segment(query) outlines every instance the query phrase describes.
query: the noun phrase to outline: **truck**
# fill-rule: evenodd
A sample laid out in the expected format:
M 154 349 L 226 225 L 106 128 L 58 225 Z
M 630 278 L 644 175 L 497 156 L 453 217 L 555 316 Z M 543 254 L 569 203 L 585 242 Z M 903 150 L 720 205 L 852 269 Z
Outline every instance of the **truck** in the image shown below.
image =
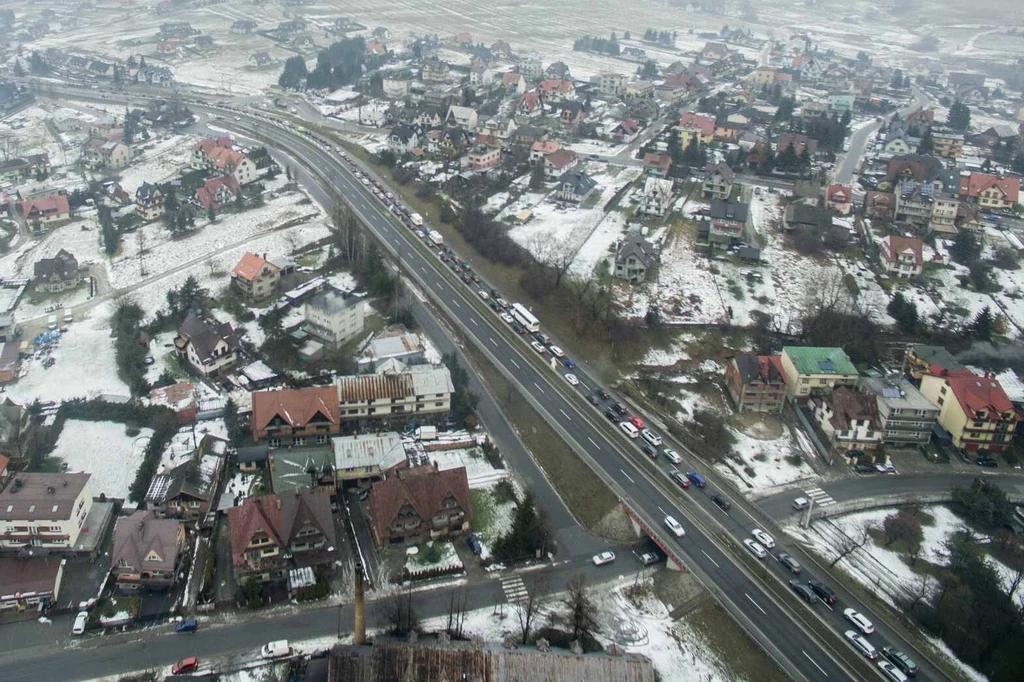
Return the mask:
M 412 213 L 409 217 L 410 221 L 414 226 L 418 227 L 422 227 L 424 221 L 422 217 L 419 213 Z
M 441 246 L 443 243 L 443 237 L 438 231 L 434 230 L 430 230 L 428 233 L 429 240 L 436 246 Z

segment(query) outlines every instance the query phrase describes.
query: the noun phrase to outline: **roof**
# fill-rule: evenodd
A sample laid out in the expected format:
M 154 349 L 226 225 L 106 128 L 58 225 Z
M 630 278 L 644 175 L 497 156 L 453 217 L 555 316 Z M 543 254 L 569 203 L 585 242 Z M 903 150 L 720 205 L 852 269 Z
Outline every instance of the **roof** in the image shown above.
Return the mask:
M 830 184 L 826 190 L 826 201 L 829 202 L 837 201 L 844 202 L 850 202 L 852 198 L 852 191 L 850 187 L 842 184 Z
M 223 458 L 218 453 L 217 443 L 227 442 L 209 434 L 204 436 L 199 446 L 184 462 L 169 470 L 155 474 L 146 493 L 145 501 L 160 505 L 169 501 L 179 497 L 187 497 L 208 502 L 212 499 L 223 463 Z
M 425 395 L 450 394 L 454 393 L 454 387 L 449 369 L 445 366 L 418 365 L 409 368 L 409 375 L 412 379 L 414 394 L 419 395 Z
M 472 509 L 465 466 L 438 471 L 430 467 L 417 467 L 372 484 L 368 504 L 371 518 L 380 539 L 390 536 L 388 529 L 405 506 L 411 507 L 422 520 L 427 521 L 435 516 L 446 498 L 453 497 L 466 514 L 466 521 L 472 522 Z
M 227 510 L 229 536 L 233 564 L 245 565 L 244 554 L 253 537 L 259 534 L 266 534 L 278 546 L 290 546 L 304 525 L 310 524 L 325 536 L 328 546 L 336 545 L 336 534 L 330 507 L 329 491 L 298 488 L 280 495 L 266 495 L 246 498 L 241 504 Z
M 337 398 L 341 403 L 360 402 L 368 402 L 377 400 L 406 397 L 414 394 L 411 376 L 406 373 L 399 374 L 383 375 L 377 374 L 361 376 L 347 376 L 339 378 L 337 384 Z
M 63 194 L 51 195 L 22 202 L 21 207 L 22 218 L 26 220 L 34 213 L 65 215 L 70 212 L 68 200 L 67 196 Z
M 858 388 L 875 394 L 877 399 L 892 409 L 926 410 L 937 414 L 938 410 L 911 382 L 904 377 L 893 379 L 882 377 L 861 377 L 858 381 Z
M 892 181 L 899 175 L 909 175 L 919 182 L 931 182 L 940 177 L 944 168 L 941 162 L 936 158 L 928 155 L 909 154 L 892 157 L 889 162 L 887 169 L 887 180 Z
M 597 182 L 583 171 L 569 171 L 560 175 L 559 182 L 559 188 L 563 190 L 570 187 L 575 195 L 585 195 L 597 186 Z
M 347 297 L 343 294 L 333 289 L 328 289 L 312 297 L 305 305 L 323 311 L 329 314 L 338 314 L 354 306 L 362 304 L 362 299 L 352 296 Z
M 666 201 L 670 198 L 673 190 L 674 184 L 672 180 L 647 176 L 645 183 L 643 193 L 645 197 L 652 197 Z
M 52 258 L 41 259 L 34 264 L 34 275 L 36 279 L 45 281 L 54 280 L 65 280 L 77 275 L 78 269 L 78 263 L 74 256 L 64 249 L 60 249 L 56 255 Z
M 545 165 L 549 164 L 556 168 L 564 168 L 571 164 L 577 160 L 577 154 L 571 150 L 563 149 L 559 149 L 545 156 Z
M 265 445 L 253 445 L 255 446 L 241 447 L 237 449 L 236 456 L 239 463 L 248 463 L 266 462 L 269 455 L 269 448 Z
M 852 421 L 873 421 L 877 416 L 877 403 L 866 394 L 856 392 L 844 386 L 833 389 L 830 402 L 830 406 L 833 413 L 830 419 L 832 426 L 838 430 L 846 430 Z
M 778 136 L 776 143 L 776 149 L 780 152 L 785 150 L 792 144 L 795 153 L 800 156 L 805 148 L 811 156 L 816 155 L 818 144 L 817 140 L 810 138 L 803 134 L 786 132 Z
M 0 494 L 0 520 L 34 521 L 39 520 L 66 520 L 72 518 L 74 502 L 86 487 L 91 477 L 90 473 L 26 473 L 22 472 L 15 475 Z
M 266 391 L 258 391 L 252 394 L 253 400 L 252 425 L 257 430 L 264 429 L 273 422 L 294 427 L 305 426 L 315 419 L 332 424 L 338 424 L 340 416 L 338 392 L 333 386 L 316 386 L 307 388 Z
M 335 464 L 338 470 L 357 469 L 367 467 L 386 471 L 406 461 L 405 450 L 398 433 L 386 432 L 375 435 L 355 435 L 331 438 Z
M 788 356 L 796 369 L 799 375 L 857 375 L 858 372 L 846 354 L 841 348 L 821 347 L 787 346 L 783 348 L 783 355 Z
M 732 183 L 735 179 L 735 173 L 726 163 L 718 163 L 716 164 L 707 165 L 704 170 L 704 174 L 705 178 L 709 177 L 714 174 L 719 174 L 728 182 Z
M 960 177 L 960 193 L 969 197 L 978 197 L 983 192 L 992 188 L 998 189 L 1005 197 L 1008 202 L 1015 203 L 1019 200 L 1020 184 L 1020 178 L 1010 176 L 1002 177 L 984 173 L 973 172 L 967 177 Z
M 165 572 L 173 572 L 177 564 L 177 557 L 180 549 L 179 540 L 180 523 L 175 520 L 157 518 L 153 510 L 137 511 L 128 517 L 118 519 L 114 531 L 114 543 L 111 555 L 111 567 L 116 569 L 122 560 L 130 567 L 137 570 L 142 569 Z
M 0 599 L 8 599 L 19 594 L 23 596 L 34 593 L 57 593 L 59 589 L 59 582 L 58 578 L 64 560 L 56 555 L 48 557 L 16 558 L 0 558 Z
M 654 252 L 653 245 L 642 236 L 641 232 L 638 230 L 631 230 L 620 244 L 616 252 L 615 261 L 619 263 L 623 262 L 631 256 L 641 261 L 645 266 L 649 266 L 654 256 Z
M 190 313 L 178 329 L 178 334 L 192 344 L 200 361 L 205 361 L 213 358 L 213 353 L 219 342 L 224 341 L 232 351 L 237 349 L 239 345 L 235 332 L 229 322 L 212 324 L 198 318 L 194 313 Z
M 891 235 L 883 241 L 882 253 L 886 260 L 894 263 L 898 260 L 900 255 L 910 251 L 914 256 L 916 265 L 922 266 L 924 262 L 923 255 L 923 244 L 921 239 L 896 235 Z
M 745 223 L 748 215 L 749 204 L 741 202 L 731 202 L 727 200 L 713 199 L 710 206 L 710 216 L 713 221 L 718 220 L 725 220 Z
M 942 369 L 951 370 L 964 368 L 965 366 L 954 358 L 954 356 L 941 346 L 921 344 L 917 344 L 910 347 L 916 357 L 921 361 L 930 367 L 935 366 Z
M 151 389 L 150 396 L 150 404 L 165 406 L 177 412 L 189 408 L 195 408 L 197 404 L 196 391 L 195 386 L 189 382 L 180 382 L 173 385 Z
M 201 152 L 204 156 L 209 154 L 214 148 L 222 148 L 233 149 L 232 139 L 228 136 L 220 136 L 218 137 L 208 137 L 201 140 L 194 145 L 193 149 Z
M 766 384 L 785 384 L 786 380 L 782 365 L 780 356 L 761 356 L 753 354 L 743 354 L 731 358 L 743 385 L 755 383 Z
M 418 334 L 408 333 L 394 335 L 382 336 L 372 339 L 363 352 L 364 357 L 377 360 L 398 357 L 405 357 L 411 355 L 424 353 L 425 348 Z
M 709 137 L 714 134 L 716 119 L 713 115 L 690 112 L 684 112 L 681 116 L 679 126 L 683 128 L 692 128 L 699 129 L 703 137 Z
M 557 140 L 539 140 L 532 143 L 530 148 L 531 152 L 537 152 L 544 155 L 550 154 L 556 151 L 560 148 L 560 142 Z
M 946 381 L 968 418 L 974 418 L 979 411 L 1002 413 L 1009 412 L 1013 413 L 1015 421 L 1020 419 L 1013 410 L 1012 403 L 997 379 L 976 376 L 965 372 L 946 375 Z
M 643 158 L 642 163 L 645 168 L 656 168 L 661 169 L 667 172 L 671 165 L 672 161 L 670 155 L 651 152 L 646 152 Z

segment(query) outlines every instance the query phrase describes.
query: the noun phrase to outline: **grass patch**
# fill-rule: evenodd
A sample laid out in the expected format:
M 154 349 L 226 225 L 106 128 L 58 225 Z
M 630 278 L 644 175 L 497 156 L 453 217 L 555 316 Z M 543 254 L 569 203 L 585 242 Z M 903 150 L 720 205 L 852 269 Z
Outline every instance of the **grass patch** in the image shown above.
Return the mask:
M 473 530 L 478 533 L 489 538 L 489 531 L 493 524 L 495 512 L 495 505 L 492 494 L 487 489 L 471 489 L 470 492 L 473 514 Z
M 709 601 L 686 618 L 695 631 L 702 635 L 705 643 L 728 669 L 733 679 L 759 680 L 757 682 L 782 682 L 789 679 L 768 655 L 713 601 Z

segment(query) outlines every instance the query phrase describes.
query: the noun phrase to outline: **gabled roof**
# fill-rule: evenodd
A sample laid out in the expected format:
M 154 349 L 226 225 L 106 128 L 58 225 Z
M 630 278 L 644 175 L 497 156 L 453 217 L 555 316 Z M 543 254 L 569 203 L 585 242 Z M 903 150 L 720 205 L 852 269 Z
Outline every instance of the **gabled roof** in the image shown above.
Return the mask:
M 620 131 L 625 135 L 633 135 L 638 131 L 639 127 L 636 121 L 628 118 L 622 120 L 613 130 L 613 132 Z
M 885 259 L 891 262 L 896 262 L 902 254 L 909 252 L 913 254 L 916 265 L 923 266 L 924 262 L 923 255 L 923 244 L 921 239 L 896 235 L 890 235 L 883 243 L 883 247 L 882 252 Z
M 857 375 L 858 372 L 842 348 L 823 347 L 785 346 L 782 353 L 790 358 L 799 375 Z
M 577 154 L 571 150 L 563 149 L 559 149 L 545 156 L 545 165 L 549 164 L 553 167 L 557 169 L 565 168 L 577 160 Z
M 152 510 L 137 511 L 128 517 L 118 519 L 114 533 L 114 544 L 111 556 L 111 567 L 116 569 L 122 559 L 130 567 L 137 571 L 146 570 L 166 572 L 173 572 L 176 568 L 179 549 L 179 533 L 180 521 L 158 518 Z
M 749 204 L 742 202 L 732 202 L 727 200 L 715 199 L 711 201 L 710 210 L 710 218 L 714 221 L 719 221 L 724 220 L 745 223 L 748 215 Z
M 849 203 L 852 199 L 852 191 L 850 187 L 842 184 L 830 184 L 826 190 L 826 202 L 838 202 Z
M 955 371 L 946 376 L 946 381 L 969 419 L 974 419 L 979 411 L 985 410 L 990 413 L 998 413 L 1013 412 L 1013 405 L 997 379 L 981 377 L 965 372 Z M 1014 412 L 1013 420 L 1018 422 L 1019 416 Z
M 226 441 L 208 434 L 203 437 L 198 448 L 183 462 L 170 470 L 154 475 L 146 495 L 146 501 L 155 504 L 162 504 L 179 497 L 187 497 L 197 500 L 210 502 L 214 494 L 223 464 L 223 458 L 220 453 L 226 452 Z
M 1009 176 L 1002 177 L 978 172 L 972 172 L 969 177 L 960 177 L 960 193 L 969 197 L 978 197 L 983 192 L 993 187 L 999 190 L 1008 202 L 1015 203 L 1019 200 L 1020 178 Z
M 712 175 L 717 174 L 721 175 L 727 182 L 732 183 L 735 179 L 735 173 L 726 163 L 719 163 L 715 164 L 707 165 L 704 170 L 704 175 L 705 179 L 710 178 Z
M 568 171 L 560 176 L 559 181 L 559 189 L 564 190 L 571 187 L 573 194 L 578 195 L 585 195 L 597 185 L 596 181 L 584 172 L 580 171 Z
M 21 207 L 22 218 L 26 220 L 37 214 L 50 215 L 54 214 L 59 215 L 67 215 L 70 211 L 67 196 L 62 194 L 55 195 L 34 199 L 22 202 Z
M 74 256 L 64 249 L 60 249 L 54 257 L 41 259 L 34 264 L 34 276 L 37 280 L 46 281 L 54 280 L 61 281 L 69 279 L 78 273 L 78 263 Z
M 232 272 L 239 277 L 249 281 L 253 281 L 259 278 L 262 274 L 264 267 L 269 267 L 272 272 L 281 270 L 279 268 L 257 254 L 246 252 L 235 266 Z
M 682 128 L 692 128 L 699 129 L 703 137 L 709 137 L 714 134 L 716 119 L 714 115 L 690 112 L 684 112 L 681 116 L 679 126 Z
M 304 488 L 298 488 L 280 495 L 266 495 L 246 498 L 241 504 L 227 509 L 228 527 L 233 565 L 245 565 L 244 553 L 255 535 L 266 534 L 275 546 L 284 547 L 290 546 L 307 521 L 324 535 L 328 547 L 336 545 L 336 536 L 330 506 L 329 492 L 325 490 L 314 491 Z
M 234 330 L 229 323 L 223 323 L 211 324 L 199 318 L 194 313 L 190 313 L 178 329 L 178 334 L 192 344 L 198 357 L 202 362 L 212 358 L 214 350 L 220 341 L 224 341 L 231 351 L 237 350 L 239 344 Z
M 663 170 L 667 173 L 671 165 L 672 161 L 670 156 L 666 154 L 662 154 L 654 152 L 647 152 L 644 156 L 642 162 L 643 167 L 648 168 L 655 168 Z
M 965 365 L 956 360 L 954 356 L 943 346 L 922 344 L 911 345 L 911 349 L 917 359 L 929 366 L 929 373 L 933 373 L 931 368 L 936 368 L 934 374 L 939 375 L 942 370 L 948 370 L 963 369 Z
M 536 152 L 545 155 L 545 156 L 554 152 L 561 148 L 560 142 L 557 140 L 539 140 L 532 143 L 530 149 L 531 152 Z
M 258 391 L 252 394 L 253 405 L 252 420 L 253 427 L 258 430 L 264 429 L 276 418 L 293 427 L 307 426 L 318 414 L 325 423 L 337 424 L 340 417 L 338 391 L 332 386 L 313 387 L 267 391 Z
M 630 257 L 634 257 L 646 266 L 650 266 L 654 256 L 654 249 L 652 244 L 646 239 L 642 235 L 639 230 L 631 230 L 625 237 L 618 247 L 616 253 L 615 259 L 616 263 L 622 263 Z
M 735 365 L 739 376 L 743 385 L 755 383 L 766 384 L 785 384 L 786 380 L 781 361 L 781 357 L 776 355 L 768 356 L 761 356 L 750 353 L 736 356 L 730 359 Z
M 867 394 L 854 391 L 844 386 L 834 388 L 831 397 L 831 408 L 833 413 L 830 419 L 833 428 L 841 431 L 848 429 L 852 421 L 865 421 L 874 422 L 877 416 L 877 404 L 873 397 Z
M 404 506 L 410 506 L 422 520 L 429 521 L 440 509 L 441 503 L 450 495 L 466 513 L 466 521 L 472 521 L 472 512 L 467 475 L 465 467 L 436 471 L 428 467 L 417 467 L 372 484 L 369 500 L 370 514 L 379 539 L 390 535 L 387 530 Z

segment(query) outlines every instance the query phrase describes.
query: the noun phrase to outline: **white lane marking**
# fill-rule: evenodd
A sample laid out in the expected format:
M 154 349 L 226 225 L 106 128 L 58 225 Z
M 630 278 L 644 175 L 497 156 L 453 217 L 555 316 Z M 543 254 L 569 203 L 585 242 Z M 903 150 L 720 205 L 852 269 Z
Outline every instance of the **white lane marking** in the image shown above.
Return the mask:
M 473 324 L 479 326 L 478 323 L 475 318 L 471 317 L 472 318 L 469 318 L 471 322 L 475 323 Z
M 489 337 L 490 342 L 496 347 L 498 346 L 497 342 L 491 337 Z
M 559 410 L 567 420 L 570 420 L 571 418 L 569 416 L 563 409 L 559 408 Z
M 747 593 L 744 593 L 744 596 L 760 611 L 763 615 L 767 615 L 763 608 L 758 605 Z
M 535 382 L 533 382 L 536 388 L 543 394 L 545 393 L 543 389 Z
M 589 392 L 590 389 L 589 388 L 585 383 L 581 382 L 579 383 L 580 387 L 585 391 Z
M 592 438 L 588 436 L 588 439 L 594 447 L 599 448 L 599 446 Z
M 801 650 L 801 652 L 826 678 L 828 675 L 821 667 L 821 666 L 816 663 L 805 651 Z
M 425 274 L 427 274 L 427 270 L 422 266 L 420 266 L 420 270 Z
M 454 300 L 452 301 L 455 306 L 461 308 L 461 305 L 459 304 L 457 300 Z
M 659 506 L 657 507 L 662 514 L 667 516 L 666 512 Z
M 707 553 L 706 551 L 702 550 L 701 551 L 710 562 L 720 569 L 720 565 L 711 557 Z
M 519 365 L 515 360 L 510 358 L 510 361 L 515 365 L 517 369 L 521 369 Z
M 620 468 L 620 471 L 623 475 L 630 483 L 635 485 L 635 481 L 624 471 Z

